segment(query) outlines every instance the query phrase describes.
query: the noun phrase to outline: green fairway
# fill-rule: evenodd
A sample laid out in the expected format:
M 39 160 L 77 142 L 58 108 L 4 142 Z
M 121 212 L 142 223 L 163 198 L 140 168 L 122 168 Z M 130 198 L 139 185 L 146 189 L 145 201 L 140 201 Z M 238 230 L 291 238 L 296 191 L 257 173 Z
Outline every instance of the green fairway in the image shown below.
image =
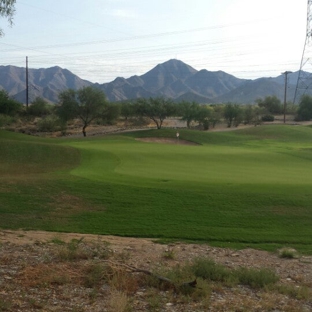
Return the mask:
M 103 234 L 200 241 L 221 246 L 244 247 L 248 246 L 273 250 L 282 246 L 292 246 L 303 252 L 312 254 L 312 128 L 300 126 L 262 126 L 227 132 L 205 132 L 180 130 L 180 138 L 199 143 L 195 145 L 148 143 L 135 140 L 140 137 L 160 137 L 175 138 L 175 130 L 154 130 L 99 137 L 75 139 L 43 139 L 0 131 L 0 176 L 0 227 Z

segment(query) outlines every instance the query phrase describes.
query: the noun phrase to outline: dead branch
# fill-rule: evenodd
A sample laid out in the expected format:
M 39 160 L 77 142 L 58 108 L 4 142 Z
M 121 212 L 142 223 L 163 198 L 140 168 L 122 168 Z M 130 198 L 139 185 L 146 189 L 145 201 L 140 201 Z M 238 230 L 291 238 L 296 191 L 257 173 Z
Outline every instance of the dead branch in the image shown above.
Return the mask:
M 114 266 L 116 266 L 123 267 L 127 269 L 131 272 L 137 272 L 146 274 L 155 278 L 161 283 L 162 283 L 172 288 L 176 291 L 179 289 L 187 287 L 196 288 L 197 283 L 196 279 L 192 281 L 183 283 L 183 284 L 177 286 L 173 281 L 163 276 L 159 275 L 156 274 L 148 270 L 139 268 L 122 263 L 109 260 L 104 260 L 104 262 L 108 263 Z

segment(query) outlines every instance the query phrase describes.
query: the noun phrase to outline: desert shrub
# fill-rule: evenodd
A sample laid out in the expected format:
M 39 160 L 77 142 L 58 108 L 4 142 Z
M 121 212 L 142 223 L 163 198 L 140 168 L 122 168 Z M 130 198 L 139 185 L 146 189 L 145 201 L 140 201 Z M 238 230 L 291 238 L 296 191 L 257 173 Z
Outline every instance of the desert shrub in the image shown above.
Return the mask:
M 263 288 L 266 286 L 276 283 L 279 279 L 277 275 L 272 271 L 267 269 L 260 269 L 246 268 L 242 267 L 244 268 L 240 268 L 233 272 L 237 277 L 239 281 L 239 283 L 245 285 L 249 286 L 253 288 Z
M 57 256 L 60 261 L 72 261 L 85 259 L 89 259 L 90 255 L 86 249 L 85 249 L 81 243 L 83 239 L 84 238 L 77 240 L 78 239 L 73 239 L 59 250 Z
M 298 257 L 297 251 L 291 248 L 281 248 L 283 249 L 279 250 L 279 256 L 280 258 L 293 259 L 297 257 Z
M 264 122 L 273 122 L 275 119 L 276 118 L 272 115 L 267 115 L 269 114 L 262 116 L 261 120 Z
M 104 266 L 100 264 L 92 264 L 86 268 L 84 279 L 84 286 L 90 288 L 96 287 L 99 286 L 104 277 L 106 273 L 106 266 Z
M 226 268 L 222 265 L 215 263 L 213 260 L 209 259 L 201 258 L 197 258 L 191 266 L 191 268 L 196 277 L 200 277 L 207 280 L 223 282 L 229 279 L 231 274 L 230 270 Z
M 3 127 L 8 126 L 16 122 L 16 118 L 8 115 L 0 114 L 0 127 Z
M 191 267 L 196 277 L 200 277 L 204 279 L 224 283 L 229 286 L 232 286 L 236 284 L 240 284 L 249 286 L 253 288 L 264 288 L 265 286 L 273 284 L 277 282 L 279 278 L 274 272 L 267 269 L 240 268 L 236 270 L 231 270 L 222 265 L 216 263 L 210 259 L 200 258 L 195 260 Z
M 40 132 L 51 132 L 63 130 L 64 126 L 64 125 L 58 117 L 51 115 L 48 116 L 39 120 L 37 124 L 37 130 Z
M 53 107 L 52 105 L 47 102 L 43 99 L 39 97 L 37 97 L 31 104 L 28 108 L 27 110 L 27 114 L 32 116 L 41 117 L 51 114 Z
M 312 294 L 308 287 L 296 287 L 292 285 L 277 285 L 272 288 L 273 291 L 277 291 L 279 293 L 295 299 L 301 300 L 303 299 L 307 300 L 312 298 Z

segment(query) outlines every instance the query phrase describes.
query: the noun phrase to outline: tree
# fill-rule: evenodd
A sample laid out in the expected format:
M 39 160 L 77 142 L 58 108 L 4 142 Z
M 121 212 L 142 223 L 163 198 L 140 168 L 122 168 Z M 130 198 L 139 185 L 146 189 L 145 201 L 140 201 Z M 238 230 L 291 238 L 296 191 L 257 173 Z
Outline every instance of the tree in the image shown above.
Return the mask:
M 8 19 L 9 25 L 12 26 L 13 24 L 13 16 L 15 12 L 15 6 L 16 0 L 0 0 L 0 16 L 1 16 Z M 0 30 L 0 38 L 4 34 L 1 28 Z
M 120 103 L 120 115 L 124 117 L 126 121 L 131 117 L 134 116 L 135 112 L 135 108 L 133 103 L 129 101 L 124 101 Z
M 312 119 L 312 97 L 308 95 L 303 95 L 300 100 L 299 107 L 297 113 L 296 120 L 299 121 L 308 121 Z
M 4 90 L 0 90 L 0 114 L 9 115 L 9 116 L 13 116 L 21 112 L 23 107 L 22 104 L 13 99 L 9 97 L 8 93 Z
M 83 123 L 82 133 L 86 137 L 86 129 L 90 124 L 92 122 L 97 119 L 104 119 L 109 110 L 109 106 L 106 100 L 105 94 L 101 90 L 90 87 L 85 87 L 76 91 L 71 89 L 69 89 L 64 91 L 59 94 L 60 103 L 58 106 L 56 111 L 59 117 L 65 121 L 76 118 L 79 118 Z
M 279 114 L 283 113 L 283 106 L 280 100 L 275 96 L 268 96 L 263 99 L 257 99 L 256 102 L 257 103 L 259 107 L 264 107 L 267 111 L 268 113 L 275 114 Z
M 41 97 L 37 97 L 31 104 L 28 108 L 27 111 L 28 114 L 32 116 L 41 117 L 45 116 L 50 114 L 52 110 L 52 106 L 48 104 L 49 103 L 42 98 Z
M 229 128 L 234 124 L 236 128 L 241 122 L 242 120 L 242 110 L 238 104 L 235 104 L 229 103 L 225 105 L 224 110 L 224 118 L 226 119 L 227 123 L 227 125 Z
M 181 115 L 181 120 L 186 121 L 187 125 L 187 128 L 190 128 L 190 125 L 192 121 L 196 120 L 196 119 L 198 116 L 198 112 L 200 108 L 199 104 L 195 102 L 190 102 L 184 101 L 179 104 L 179 108 L 178 109 Z
M 223 111 L 222 105 L 217 104 L 215 105 L 210 105 L 210 106 L 212 109 L 210 119 L 211 124 L 212 122 L 212 127 L 215 128 L 216 124 L 220 122 L 221 121 L 222 113 L 222 109 Z
M 169 99 L 161 98 L 163 97 L 159 97 L 157 98 L 151 98 L 147 99 L 143 98 L 142 99 L 138 99 L 136 103 L 136 112 L 139 116 L 146 117 L 150 118 L 156 124 L 157 128 L 157 129 L 161 129 L 163 122 L 167 117 L 172 116 L 176 113 L 177 109 L 176 110 L 176 105 Z
M 196 119 L 202 127 L 205 130 L 209 130 L 211 121 L 212 110 L 210 107 L 206 106 L 200 106 L 197 111 L 197 114 Z

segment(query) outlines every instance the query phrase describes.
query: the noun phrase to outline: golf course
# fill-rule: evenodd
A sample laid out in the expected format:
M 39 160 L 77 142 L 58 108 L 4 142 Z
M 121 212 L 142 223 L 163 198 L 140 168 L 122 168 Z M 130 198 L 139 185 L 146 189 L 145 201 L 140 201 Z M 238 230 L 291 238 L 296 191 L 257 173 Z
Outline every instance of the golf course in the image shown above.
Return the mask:
M 158 242 L 179 241 L 206 243 L 215 246 L 238 248 L 257 248 L 272 251 L 282 247 L 292 247 L 305 254 L 312 254 L 312 128 L 308 126 L 280 125 L 265 125 L 232 131 L 212 132 L 181 129 L 177 139 L 175 129 L 149 130 L 81 138 L 43 138 L 0 130 L 0 228 L 6 229 L 38 230 L 155 238 Z M 152 141 L 156 138 L 173 139 L 171 144 Z M 183 140 L 197 144 L 183 144 Z

